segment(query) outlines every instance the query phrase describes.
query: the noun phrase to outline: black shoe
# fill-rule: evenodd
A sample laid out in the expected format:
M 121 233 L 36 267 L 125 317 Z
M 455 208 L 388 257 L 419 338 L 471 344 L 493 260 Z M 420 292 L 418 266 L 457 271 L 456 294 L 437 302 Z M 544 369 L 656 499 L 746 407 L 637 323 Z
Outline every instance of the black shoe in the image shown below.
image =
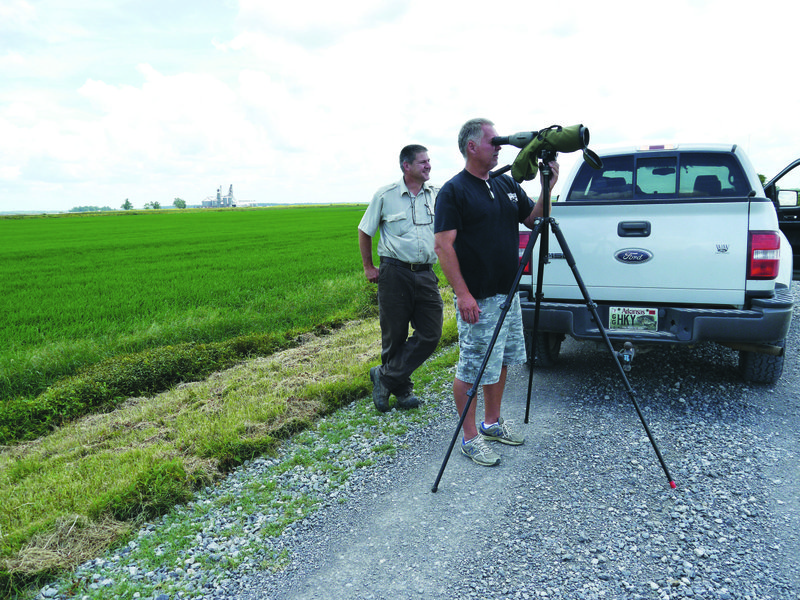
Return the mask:
M 370 369 L 370 376 L 373 386 L 373 400 L 376 407 L 380 412 L 386 412 L 390 410 L 389 401 L 390 392 L 381 382 L 380 378 L 379 367 L 377 366 Z
M 408 392 L 408 393 L 398 396 L 397 408 L 403 410 L 413 409 L 421 407 L 422 401 L 412 392 Z

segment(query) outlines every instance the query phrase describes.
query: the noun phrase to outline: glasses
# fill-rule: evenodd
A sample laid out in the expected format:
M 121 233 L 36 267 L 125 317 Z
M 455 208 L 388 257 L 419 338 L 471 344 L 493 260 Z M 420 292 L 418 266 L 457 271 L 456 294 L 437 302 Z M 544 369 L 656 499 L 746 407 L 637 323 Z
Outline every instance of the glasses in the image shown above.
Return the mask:
M 433 223 L 434 214 L 432 209 L 429 204 L 429 197 L 427 192 L 423 192 L 425 198 L 424 205 L 424 209 L 420 209 L 419 221 L 418 219 L 416 207 L 416 201 L 412 200 L 411 204 L 412 210 L 412 218 L 414 225 L 419 226 L 429 225 Z

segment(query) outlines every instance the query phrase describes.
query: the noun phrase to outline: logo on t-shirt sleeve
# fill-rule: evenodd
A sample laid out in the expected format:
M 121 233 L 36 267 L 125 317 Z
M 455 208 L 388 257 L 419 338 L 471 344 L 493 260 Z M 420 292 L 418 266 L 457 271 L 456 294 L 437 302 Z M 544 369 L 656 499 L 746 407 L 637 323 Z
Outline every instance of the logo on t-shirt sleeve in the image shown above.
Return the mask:
M 516 204 L 518 201 L 516 193 L 510 192 L 507 194 L 510 201 Z

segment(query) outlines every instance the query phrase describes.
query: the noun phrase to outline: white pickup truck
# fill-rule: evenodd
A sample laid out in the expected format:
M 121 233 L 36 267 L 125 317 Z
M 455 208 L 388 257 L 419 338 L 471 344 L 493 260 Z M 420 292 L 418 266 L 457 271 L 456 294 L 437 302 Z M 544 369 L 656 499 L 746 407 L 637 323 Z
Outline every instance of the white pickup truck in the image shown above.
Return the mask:
M 619 346 L 630 341 L 636 347 L 664 344 L 719 343 L 739 350 L 739 364 L 745 381 L 775 383 L 783 371 L 785 340 L 793 313 L 793 300 L 790 289 L 793 271 L 791 246 L 779 227 L 776 209 L 750 162 L 739 147 L 728 145 L 678 145 L 621 149 L 599 153 L 604 166 L 598 170 L 583 161 L 575 167 L 562 186 L 563 191 L 550 211 L 575 259 L 576 266 L 612 342 Z M 551 231 L 543 279 L 536 343 L 536 364 L 546 367 L 555 363 L 566 334 L 578 340 L 603 340 L 555 236 Z M 539 244 L 533 250 L 529 272 L 520 282 L 524 326 L 531 345 L 536 300 L 532 291 L 538 269 Z M 520 229 L 520 256 L 527 244 L 530 230 Z

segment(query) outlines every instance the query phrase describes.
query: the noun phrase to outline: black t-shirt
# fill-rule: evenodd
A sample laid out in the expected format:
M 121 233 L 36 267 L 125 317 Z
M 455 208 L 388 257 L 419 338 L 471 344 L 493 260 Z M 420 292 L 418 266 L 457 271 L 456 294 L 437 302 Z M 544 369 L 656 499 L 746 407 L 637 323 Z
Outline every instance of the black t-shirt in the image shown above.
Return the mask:
M 485 181 L 464 170 L 444 184 L 437 196 L 435 211 L 434 232 L 457 230 L 454 246 L 462 275 L 473 297 L 481 299 L 500 294 L 508 294 L 514 282 L 519 263 L 519 226 L 532 212 L 533 204 L 523 189 L 511 178 L 504 175 Z

